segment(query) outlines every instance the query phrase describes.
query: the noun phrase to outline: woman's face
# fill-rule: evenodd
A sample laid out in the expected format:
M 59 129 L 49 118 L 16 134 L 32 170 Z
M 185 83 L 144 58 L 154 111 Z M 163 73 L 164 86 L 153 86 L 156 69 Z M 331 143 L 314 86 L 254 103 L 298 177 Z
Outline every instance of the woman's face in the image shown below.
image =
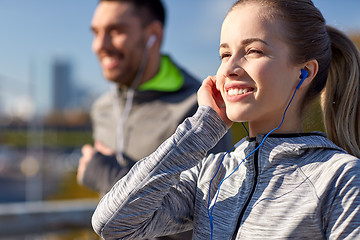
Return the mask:
M 221 64 L 216 75 L 217 83 L 217 88 L 220 90 L 225 102 L 227 115 L 229 119 L 235 122 L 249 122 L 250 134 L 253 136 L 259 133 L 265 134 L 279 125 L 286 107 L 299 81 L 300 72 L 301 66 L 290 63 L 290 50 L 288 45 L 282 40 L 281 29 L 283 27 L 279 21 L 269 21 L 262 17 L 268 9 L 258 4 L 252 3 L 246 3 L 238 6 L 231 11 L 223 22 L 221 34 L 220 46 L 219 50 L 221 59 Z M 290 121 L 296 111 L 293 102 L 287 114 L 287 119 Z M 282 130 L 286 129 L 286 120 L 283 125 Z M 295 131 L 298 129 L 288 129 L 288 131 Z

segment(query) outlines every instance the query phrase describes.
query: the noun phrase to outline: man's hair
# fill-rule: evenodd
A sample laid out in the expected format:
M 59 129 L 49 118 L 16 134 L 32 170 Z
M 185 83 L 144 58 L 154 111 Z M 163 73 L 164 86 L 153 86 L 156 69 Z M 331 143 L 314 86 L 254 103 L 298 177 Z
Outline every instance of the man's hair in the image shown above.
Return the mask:
M 120 2 L 133 4 L 134 7 L 136 12 L 142 20 L 144 26 L 146 26 L 152 22 L 153 21 L 158 21 L 162 23 L 162 25 L 165 25 L 166 15 L 164 6 L 161 0 L 99 0 L 99 2 L 104 2 L 109 1 L 116 2 Z

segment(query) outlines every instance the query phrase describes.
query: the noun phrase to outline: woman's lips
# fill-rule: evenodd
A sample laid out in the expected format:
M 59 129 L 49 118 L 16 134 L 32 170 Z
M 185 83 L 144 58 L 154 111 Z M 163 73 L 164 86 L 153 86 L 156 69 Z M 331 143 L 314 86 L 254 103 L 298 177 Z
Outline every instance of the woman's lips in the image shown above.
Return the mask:
M 227 90 L 227 94 L 230 96 L 233 96 L 242 95 L 252 91 L 254 89 L 250 88 L 231 88 Z
M 242 85 L 234 84 L 227 84 L 229 85 L 225 85 L 224 88 L 226 95 L 226 99 L 229 101 L 239 101 L 253 93 L 255 89 L 252 87 Z

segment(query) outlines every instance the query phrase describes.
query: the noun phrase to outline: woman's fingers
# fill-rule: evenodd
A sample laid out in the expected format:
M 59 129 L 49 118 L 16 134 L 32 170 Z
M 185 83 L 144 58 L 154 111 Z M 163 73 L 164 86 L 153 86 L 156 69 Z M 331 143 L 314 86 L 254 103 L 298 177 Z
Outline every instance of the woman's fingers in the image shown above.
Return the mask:
M 198 104 L 201 105 L 209 106 L 217 112 L 230 128 L 231 124 L 232 126 L 232 123 L 228 118 L 226 114 L 226 110 L 225 103 L 219 90 L 216 84 L 216 77 L 214 76 L 209 76 L 203 81 L 202 85 L 198 91 Z

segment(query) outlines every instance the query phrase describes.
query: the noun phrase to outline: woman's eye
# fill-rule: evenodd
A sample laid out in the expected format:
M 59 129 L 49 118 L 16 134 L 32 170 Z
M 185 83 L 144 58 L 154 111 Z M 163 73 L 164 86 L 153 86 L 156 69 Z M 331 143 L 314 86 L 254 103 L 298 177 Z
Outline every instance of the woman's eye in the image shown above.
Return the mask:
M 256 49 L 249 49 L 247 52 L 247 54 L 256 54 L 261 55 L 264 53 L 260 50 Z
M 220 59 L 222 60 L 227 58 L 232 56 L 228 53 L 224 53 L 220 55 Z

